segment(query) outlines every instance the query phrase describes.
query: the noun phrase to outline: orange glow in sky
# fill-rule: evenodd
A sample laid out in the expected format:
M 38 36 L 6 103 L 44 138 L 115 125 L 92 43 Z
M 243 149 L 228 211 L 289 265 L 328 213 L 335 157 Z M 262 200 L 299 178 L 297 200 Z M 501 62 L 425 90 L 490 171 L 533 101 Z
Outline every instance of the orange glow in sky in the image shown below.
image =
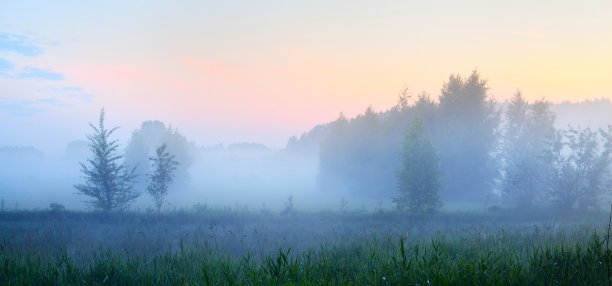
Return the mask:
M 315 125 L 335 119 L 341 111 L 351 117 L 371 106 L 379 112 L 395 104 L 399 91 L 408 87 L 414 95 L 425 90 L 435 97 L 450 73 L 468 74 L 476 68 L 489 82 L 491 94 L 499 101 L 506 100 L 519 88 L 528 99 L 545 98 L 554 102 L 612 97 L 612 1 L 516 1 L 500 2 L 467 0 L 463 1 L 305 1 L 298 3 L 291 1 L 240 1 L 228 3 L 148 1 L 144 2 L 106 1 L 97 5 L 59 1 L 18 1 L 0 4 L 0 55 L 0 121 L 26 125 L 47 120 L 65 120 L 66 128 L 81 132 L 75 125 L 81 121 L 91 121 L 103 105 L 128 131 L 144 120 L 158 119 L 177 127 L 189 136 L 205 144 L 239 141 L 255 141 L 282 147 L 290 135 L 298 135 Z M 15 42 L 40 48 L 38 52 L 29 52 Z

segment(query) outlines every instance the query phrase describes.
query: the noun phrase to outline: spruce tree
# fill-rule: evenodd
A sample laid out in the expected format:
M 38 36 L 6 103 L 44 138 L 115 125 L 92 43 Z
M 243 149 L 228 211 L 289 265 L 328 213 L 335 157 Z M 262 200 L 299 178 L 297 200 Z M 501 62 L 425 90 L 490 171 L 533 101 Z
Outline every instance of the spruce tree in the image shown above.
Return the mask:
M 136 177 L 135 169 L 128 170 L 124 164 L 119 162 L 123 157 L 116 154 L 119 145 L 117 140 L 112 140 L 111 136 L 119 127 L 108 129 L 104 126 L 105 112 L 103 108 L 100 114 L 98 126 L 89 123 L 94 132 L 87 136 L 89 142 L 89 146 L 93 156 L 84 163 L 80 163 L 83 176 L 85 183 L 76 185 L 79 194 L 87 196 L 92 199 L 86 202 L 96 208 L 106 211 L 119 210 L 123 210 L 129 206 L 129 204 L 139 196 L 138 192 L 134 190 L 133 185 Z
M 421 120 L 416 120 L 408 130 L 403 146 L 402 155 L 402 159 L 403 169 L 398 173 L 400 197 L 393 199 L 399 210 L 407 209 L 412 212 L 420 213 L 427 212 L 431 212 L 442 205 L 439 198 L 440 182 L 439 162 L 436 151 L 427 135 Z

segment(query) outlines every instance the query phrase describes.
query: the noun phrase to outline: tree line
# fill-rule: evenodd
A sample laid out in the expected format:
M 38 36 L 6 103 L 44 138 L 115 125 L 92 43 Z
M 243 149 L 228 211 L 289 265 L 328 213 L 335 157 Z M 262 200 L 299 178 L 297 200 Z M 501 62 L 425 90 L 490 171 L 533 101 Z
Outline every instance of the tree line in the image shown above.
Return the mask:
M 467 77 L 452 74 L 443 86 L 437 99 L 426 93 L 413 96 L 407 91 L 401 92 L 397 104 L 383 112 L 376 112 L 369 108 L 362 114 L 350 119 L 341 114 L 336 121 L 317 126 L 299 138 L 290 138 L 286 150 L 319 157 L 317 184 L 322 191 L 392 200 L 398 208 L 421 212 L 433 211 L 446 202 L 465 202 L 489 205 L 500 204 L 525 207 L 556 206 L 564 210 L 582 210 L 599 207 L 602 198 L 609 193 L 612 185 L 610 165 L 612 145 L 612 127 L 596 130 L 575 126 L 559 129 L 555 127 L 556 116 L 547 100 L 529 101 L 518 91 L 506 105 L 500 105 L 490 96 L 488 83 L 475 71 Z M 104 125 L 104 109 L 97 125 L 90 124 L 93 132 L 87 138 L 92 157 L 80 165 L 84 182 L 76 186 L 79 193 L 88 197 L 90 206 L 104 210 L 124 210 L 140 193 L 137 189 L 144 189 L 150 194 L 158 210 L 162 208 L 171 181 L 180 184 L 188 179 L 187 170 L 193 161 L 195 147 L 176 130 L 158 121 L 146 121 L 132 135 L 124 156 L 118 152 L 118 142 L 111 137 L 117 128 L 107 129 Z
M 287 148 L 303 148 L 302 140 L 320 141 L 318 184 L 323 191 L 354 194 L 377 198 L 395 197 L 394 201 L 399 209 L 409 209 L 422 211 L 436 209 L 443 202 L 463 202 L 512 205 L 524 207 L 557 206 L 565 210 L 581 210 L 599 207 L 602 197 L 610 192 L 610 152 L 612 147 L 611 128 L 597 130 L 573 126 L 562 129 L 555 128 L 555 115 L 548 100 L 528 102 L 519 91 L 506 106 L 501 106 L 490 96 L 487 82 L 475 71 L 469 76 L 451 75 L 442 88 L 437 101 L 425 92 L 414 97 L 405 91 L 401 93 L 398 103 L 387 111 L 378 113 L 369 108 L 362 114 L 348 120 L 342 113 L 337 120 L 317 127 L 299 139 L 291 138 Z

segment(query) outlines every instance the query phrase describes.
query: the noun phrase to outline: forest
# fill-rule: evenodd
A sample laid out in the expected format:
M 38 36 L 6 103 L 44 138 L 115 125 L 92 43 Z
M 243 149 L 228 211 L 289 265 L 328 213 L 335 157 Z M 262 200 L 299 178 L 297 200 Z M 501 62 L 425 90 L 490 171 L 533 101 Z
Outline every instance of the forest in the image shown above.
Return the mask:
M 319 187 L 329 192 L 342 191 L 352 194 L 381 198 L 397 196 L 398 186 L 405 180 L 397 177 L 402 170 L 413 168 L 410 172 L 435 173 L 441 201 L 483 204 L 487 206 L 558 207 L 563 211 L 583 211 L 589 208 L 601 208 L 602 198 L 610 196 L 610 167 L 611 125 L 592 127 L 575 124 L 559 127 L 555 124 L 556 116 L 552 104 L 544 100 L 528 102 L 518 90 L 509 102 L 499 105 L 488 93 L 487 84 L 476 71 L 467 77 L 452 75 L 442 88 L 439 98 L 435 99 L 425 92 L 413 97 L 403 92 L 397 105 L 384 112 L 376 113 L 368 108 L 365 113 L 349 120 L 342 115 L 335 121 L 314 129 L 299 139 L 291 138 L 287 149 L 309 148 L 309 144 L 320 145 L 318 180 Z M 422 136 L 431 146 L 431 151 L 426 150 L 427 146 L 414 146 L 412 141 L 418 140 Z M 416 154 L 429 152 L 433 155 L 413 158 L 411 152 Z M 435 165 L 436 170 L 422 171 L 429 164 Z M 414 122 L 420 122 L 421 127 L 414 127 Z

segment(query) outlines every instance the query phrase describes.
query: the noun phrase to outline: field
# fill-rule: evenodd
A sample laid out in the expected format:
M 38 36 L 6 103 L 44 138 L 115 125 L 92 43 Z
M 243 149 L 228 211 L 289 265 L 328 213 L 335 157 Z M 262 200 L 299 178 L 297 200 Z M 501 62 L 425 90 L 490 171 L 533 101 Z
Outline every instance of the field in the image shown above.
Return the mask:
M 556 215 L 552 212 L 527 213 L 516 210 L 493 210 L 484 213 L 472 212 L 438 213 L 424 218 L 391 211 L 371 212 L 333 212 L 280 214 L 233 209 L 213 209 L 199 206 L 189 210 L 160 213 L 95 213 L 60 211 L 16 211 L 0 213 L 0 285 L 608 285 L 610 254 L 607 241 L 608 213 L 594 212 L 577 215 Z

